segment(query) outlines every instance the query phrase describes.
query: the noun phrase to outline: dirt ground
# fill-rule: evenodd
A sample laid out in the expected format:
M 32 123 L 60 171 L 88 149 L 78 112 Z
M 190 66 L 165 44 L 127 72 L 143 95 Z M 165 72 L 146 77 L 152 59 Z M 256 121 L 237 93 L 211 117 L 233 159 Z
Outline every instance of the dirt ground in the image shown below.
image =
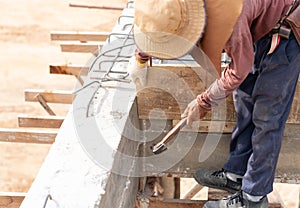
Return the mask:
M 0 8 L 1 12 L 0 27 L 0 128 L 13 128 L 18 127 L 17 118 L 18 114 L 39 115 L 47 115 L 46 111 L 37 103 L 24 102 L 24 89 L 73 90 L 77 82 L 74 77 L 62 75 L 50 75 L 48 65 L 52 63 L 64 63 L 83 64 L 92 56 L 89 54 L 81 54 L 79 55 L 67 53 L 63 54 L 60 50 L 58 43 L 50 41 L 50 31 L 56 30 L 67 31 L 111 31 L 121 11 L 75 8 L 69 8 L 69 1 L 53 0 L 28 0 L 24 1 L 16 0 L 0 0 Z M 45 145 L 10 143 L 0 142 L 0 192 L 27 192 L 49 150 L 50 145 Z M 276 190 L 270 197 L 285 204 L 286 208 L 297 208 L 299 199 L 299 186 L 282 184 L 274 186 Z M 117 6 L 124 7 L 127 1 L 123 0 L 98 1 L 86 0 L 85 3 L 95 5 Z M 57 115 L 66 115 L 69 105 L 52 105 Z

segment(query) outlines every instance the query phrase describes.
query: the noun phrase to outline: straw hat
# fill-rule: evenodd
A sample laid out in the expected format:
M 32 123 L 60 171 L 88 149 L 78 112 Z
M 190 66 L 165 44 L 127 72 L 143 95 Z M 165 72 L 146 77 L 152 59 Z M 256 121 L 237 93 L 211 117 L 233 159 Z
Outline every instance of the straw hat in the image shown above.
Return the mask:
M 220 74 L 221 54 L 226 42 L 231 34 L 235 23 L 241 12 L 243 0 L 234 0 L 229 2 L 228 0 L 206 0 L 204 5 L 204 0 L 135 0 L 134 38 L 135 42 L 139 49 L 147 53 L 151 56 L 163 59 L 175 59 L 183 56 L 190 52 L 201 38 L 200 47 L 209 58 Z

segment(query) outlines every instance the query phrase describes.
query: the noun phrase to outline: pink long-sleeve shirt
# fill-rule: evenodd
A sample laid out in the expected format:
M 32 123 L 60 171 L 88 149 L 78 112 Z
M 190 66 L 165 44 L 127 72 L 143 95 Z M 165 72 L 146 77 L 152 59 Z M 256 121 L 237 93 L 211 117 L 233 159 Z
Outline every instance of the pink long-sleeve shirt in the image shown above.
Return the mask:
M 238 87 L 248 75 L 254 63 L 254 50 L 253 46 L 254 42 L 258 40 L 270 32 L 275 25 L 287 11 L 293 0 L 244 0 L 243 7 L 240 17 L 238 19 L 231 36 L 227 42 L 224 49 L 231 59 L 231 62 L 223 71 L 220 78 L 213 82 L 207 90 L 201 94 L 197 96 L 197 101 L 200 106 L 208 110 L 217 105 L 220 100 L 224 99 Z

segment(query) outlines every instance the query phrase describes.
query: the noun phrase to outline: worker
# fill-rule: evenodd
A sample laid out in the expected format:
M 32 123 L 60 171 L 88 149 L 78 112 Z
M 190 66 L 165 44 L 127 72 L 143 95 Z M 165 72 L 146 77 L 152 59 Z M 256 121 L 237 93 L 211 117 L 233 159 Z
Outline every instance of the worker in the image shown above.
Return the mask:
M 195 180 L 199 183 L 206 186 L 230 191 L 234 194 L 217 202 L 209 201 L 205 204 L 204 208 L 268 208 L 267 194 L 272 193 L 276 166 L 281 146 L 285 124 L 290 111 L 298 79 L 300 68 L 300 33 L 299 28 L 300 18 L 299 0 L 240 0 L 229 2 L 225 0 L 205 0 L 205 7 L 202 0 L 139 0 L 135 2 L 134 39 L 139 50 L 151 56 L 163 59 L 177 58 L 190 53 L 201 66 L 201 58 L 197 50 L 202 50 L 209 58 L 220 76 L 203 92 L 196 97 L 187 107 L 183 113 L 187 118 L 188 126 L 200 119 L 229 95 L 233 94 L 233 98 L 237 117 L 237 122 L 232 134 L 229 158 L 221 170 L 215 170 L 197 169 L 194 175 Z M 219 70 L 220 58 L 223 49 L 231 59 L 230 63 L 222 72 Z

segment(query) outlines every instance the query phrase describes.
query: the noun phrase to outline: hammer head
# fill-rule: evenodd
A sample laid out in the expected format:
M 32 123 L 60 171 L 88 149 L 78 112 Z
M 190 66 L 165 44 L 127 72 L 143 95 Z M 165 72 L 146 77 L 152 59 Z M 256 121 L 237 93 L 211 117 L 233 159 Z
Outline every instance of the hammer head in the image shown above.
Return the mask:
M 159 154 L 165 151 L 166 149 L 167 151 L 167 146 L 163 143 L 158 143 L 160 144 L 155 144 L 151 146 L 152 152 L 155 154 Z

